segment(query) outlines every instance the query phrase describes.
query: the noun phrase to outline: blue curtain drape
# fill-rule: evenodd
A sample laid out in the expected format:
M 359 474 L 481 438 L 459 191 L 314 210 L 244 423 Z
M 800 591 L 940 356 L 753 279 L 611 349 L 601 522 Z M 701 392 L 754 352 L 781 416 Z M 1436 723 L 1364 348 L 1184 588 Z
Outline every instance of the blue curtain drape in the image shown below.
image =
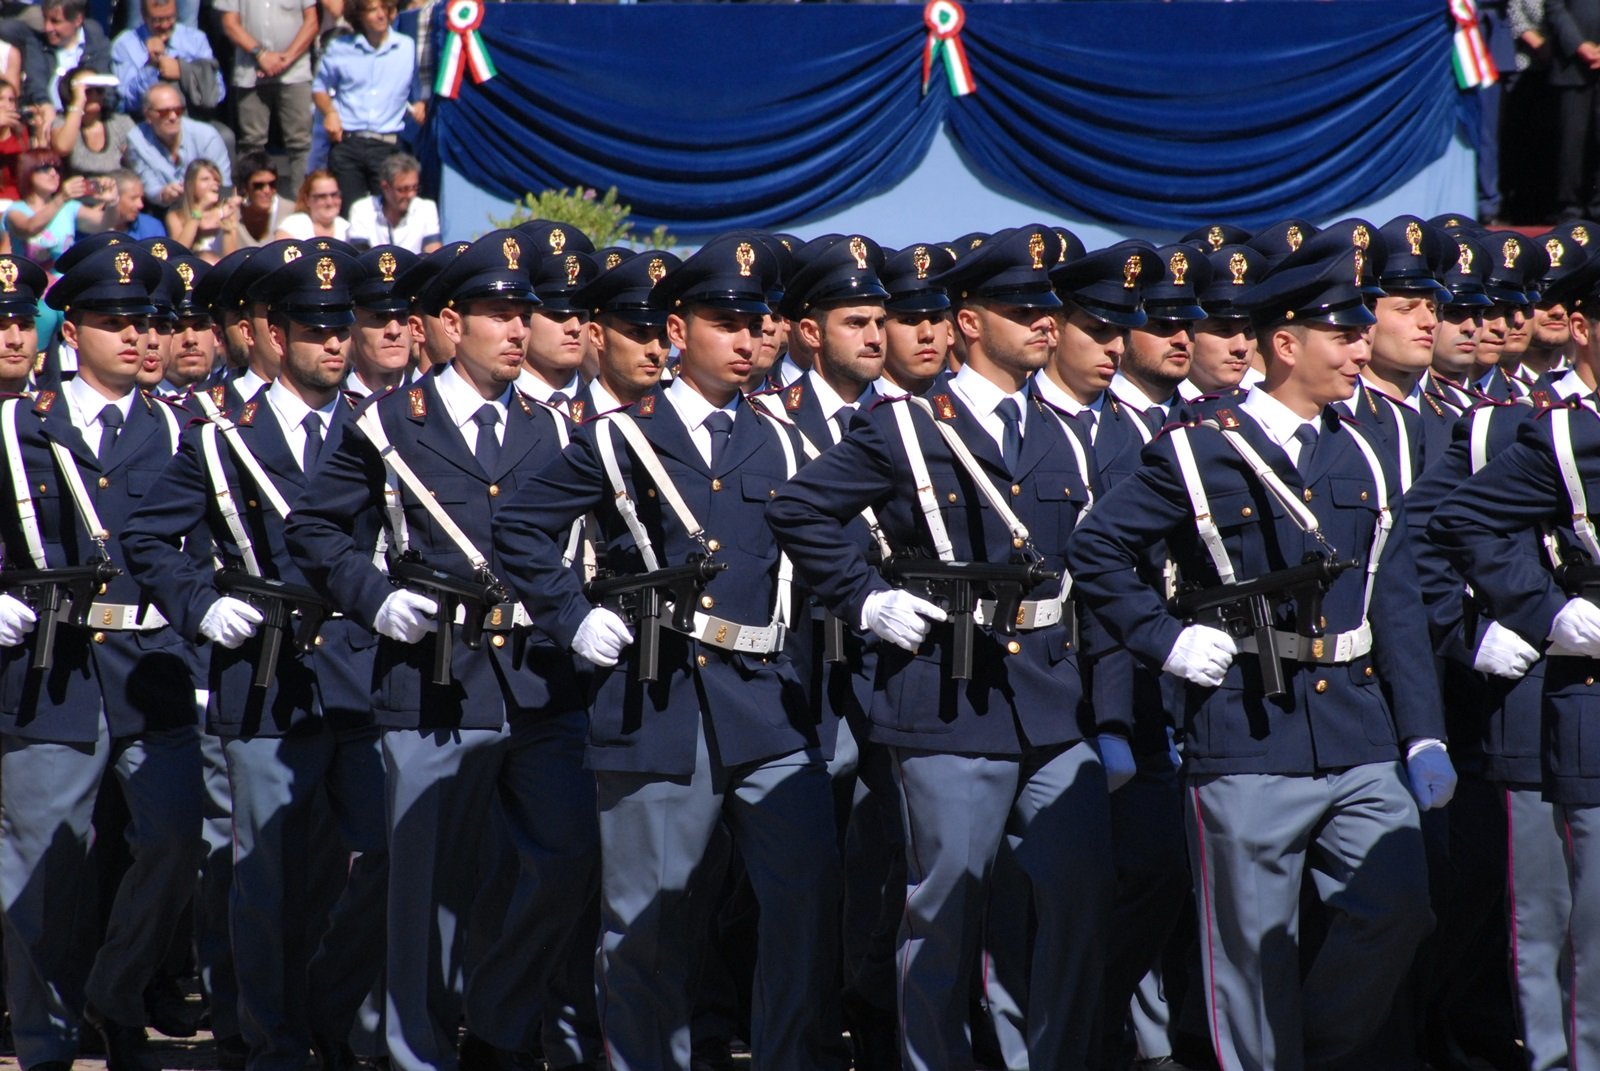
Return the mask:
M 640 224 L 666 223 L 691 236 L 738 226 L 768 226 L 822 216 L 891 188 L 918 165 L 941 122 L 974 170 L 999 189 L 1047 212 L 1169 229 L 1222 219 L 1258 225 L 1293 214 L 1317 218 L 1388 193 L 1445 150 L 1458 105 L 1450 64 L 1450 26 L 1442 0 L 1261 0 L 1232 4 L 1088 0 L 1076 3 L 968 4 L 964 40 L 979 91 L 953 100 L 938 70 L 927 97 L 919 92 L 924 30 L 917 5 L 600 5 L 488 4 L 482 29 L 500 76 L 437 104 L 421 148 L 429 164 L 447 164 L 503 198 L 561 186 L 616 187 Z

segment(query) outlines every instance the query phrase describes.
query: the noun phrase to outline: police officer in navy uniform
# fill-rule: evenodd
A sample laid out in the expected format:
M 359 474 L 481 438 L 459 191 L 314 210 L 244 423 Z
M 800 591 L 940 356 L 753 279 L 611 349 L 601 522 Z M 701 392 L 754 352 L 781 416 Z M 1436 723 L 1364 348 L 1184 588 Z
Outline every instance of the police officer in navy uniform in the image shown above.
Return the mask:
M 568 409 L 573 420 L 578 423 L 634 403 L 659 381 L 670 349 L 666 336 L 666 311 L 651 306 L 649 296 L 654 284 L 682 262 L 676 255 L 660 251 L 620 259 L 591 281 L 576 298 L 591 314 L 585 329 L 596 360 L 597 372 L 580 390 Z
M 1600 611 L 1584 596 L 1581 575 L 1563 580 L 1552 565 L 1591 570 L 1600 553 L 1589 509 L 1600 472 L 1600 421 L 1589 403 L 1574 401 L 1537 410 L 1534 419 L 1510 422 L 1516 437 L 1439 505 L 1428 526 L 1428 537 L 1463 577 L 1491 621 L 1478 652 L 1498 658 L 1489 670 L 1507 678 L 1535 676 L 1543 653 L 1542 784 L 1562 844 L 1569 905 L 1564 921 L 1557 917 L 1561 899 L 1544 897 L 1555 889 L 1539 888 L 1531 915 L 1518 906 L 1512 921 L 1536 924 L 1534 958 L 1517 962 L 1538 972 L 1518 987 L 1543 996 L 1544 1004 L 1525 1008 L 1530 1046 L 1546 1057 L 1561 1056 L 1550 1004 L 1558 996 L 1568 1067 L 1582 1067 L 1600 1058 L 1600 1037 L 1590 967 L 1600 952 L 1600 922 L 1596 916 L 1594 827 L 1600 800 L 1600 780 L 1584 730 L 1591 718 Z M 1600 265 L 1591 262 L 1549 296 L 1564 305 L 1575 345 L 1573 362 L 1592 379 L 1596 353 L 1592 314 L 1600 300 Z M 1540 820 L 1527 800 L 1507 798 L 1513 837 L 1519 821 Z M 1553 942 L 1564 929 L 1565 948 L 1552 960 Z M 1531 876 L 1513 859 L 1513 881 Z M 1547 837 L 1539 857 L 1554 863 Z
M 166 952 L 193 888 L 200 857 L 200 763 L 193 686 L 183 640 L 147 602 L 132 578 L 119 573 L 95 595 L 81 626 L 64 624 L 55 635 L 48 669 L 33 669 L 37 613 L 13 592 L 0 595 L 0 874 L 10 1010 L 19 1058 L 25 1067 L 66 1067 L 75 1056 L 79 1013 L 102 1034 L 110 1068 L 136 1071 L 145 1018 L 143 992 Z M 122 557 L 110 538 L 152 489 L 177 445 L 181 420 L 166 406 L 134 388 L 153 291 L 162 281 L 162 264 L 143 250 L 124 242 L 80 259 L 49 291 L 46 301 L 65 315 L 63 338 L 78 354 L 78 373 L 56 390 L 0 403 L 0 452 L 8 456 L 13 504 L 0 519 L 7 569 L 58 569 Z M 81 961 L 81 896 L 89 885 L 85 856 L 96 795 L 106 769 L 115 769 L 133 818 L 127 833 L 134 858 L 112 902 L 106 937 L 91 966 Z
M 290 518 L 285 539 L 302 574 L 340 610 L 378 632 L 374 697 L 385 762 L 391 869 L 405 878 L 389 883 L 386 1038 L 390 1060 L 405 1070 L 456 1067 L 456 1029 L 463 1015 L 479 1054 L 486 1045 L 506 1058 L 525 1047 L 539 995 L 573 943 L 593 941 L 578 925 L 598 871 L 593 778 L 582 769 L 583 695 L 572 660 L 533 628 L 526 608 L 508 600 L 482 606 L 508 565 L 490 540 L 514 491 L 562 448 L 566 417 L 514 390 L 534 299 L 527 274 L 527 238 L 495 230 L 453 257 L 418 296 L 424 310 L 437 317 L 456 351 L 453 361 L 409 387 L 371 399 L 321 461 Z M 487 812 L 498 798 L 506 833 L 524 868 L 492 947 L 474 951 L 463 1000 L 454 991 L 472 915 Z M 442 619 L 441 588 L 387 577 L 358 534 L 375 518 L 384 517 L 389 570 L 409 561 L 477 586 L 484 633 L 476 647 L 468 646 L 461 621 Z M 448 681 L 435 668 L 437 629 L 452 630 Z M 563 1024 L 546 1017 L 547 1048 L 553 1048 Z
M 351 329 L 350 370 L 343 388 L 356 396 L 363 397 L 409 383 L 413 372 L 415 343 L 409 323 L 410 298 L 399 286 L 399 279 L 419 259 L 418 255 L 398 246 L 382 245 L 365 250 L 358 259 L 362 272 L 351 291 L 355 309 L 355 323 Z
M 1265 273 L 1265 258 L 1255 250 L 1241 244 L 1222 246 L 1206 255 L 1210 268 L 1208 284 L 1197 289 L 1197 298 L 1207 317 L 1194 325 L 1191 368 L 1185 387 L 1179 387 L 1187 396 L 1240 394 L 1260 380 L 1259 360 L 1248 314 L 1236 301 L 1244 291 Z
M 28 390 L 39 354 L 40 342 L 36 328 L 37 306 L 49 283 L 48 275 L 37 264 L 23 257 L 4 255 L 0 257 L 0 389 L 7 393 L 20 393 Z
M 231 920 L 243 1031 L 253 1069 L 302 1069 L 314 1045 L 326 1068 L 349 1066 L 345 1042 L 357 1008 L 377 979 L 383 956 L 383 906 L 387 870 L 382 759 L 370 705 L 375 635 L 363 624 L 342 616 L 322 623 L 309 650 L 297 649 L 296 620 L 279 640 L 271 682 L 260 686 L 263 610 L 221 583 L 209 560 L 198 561 L 181 549 L 182 535 L 202 525 L 208 528 L 228 573 L 308 587 L 283 544 L 284 508 L 297 499 L 328 442 L 343 434 L 354 409 L 341 393 L 352 324 L 351 288 L 360 281 L 361 267 L 342 253 L 312 253 L 280 266 L 259 284 L 281 375 L 238 413 L 237 427 L 207 422 L 193 425 L 157 489 L 129 520 L 122 536 L 131 571 L 181 632 L 194 641 L 209 640 L 210 728 L 222 736 L 233 800 L 234 866 Z M 320 944 L 308 948 L 302 920 L 312 911 L 305 859 L 318 851 L 311 813 L 319 788 L 329 795 L 346 855 L 356 856 Z M 366 516 L 357 540 L 370 556 L 378 541 L 377 516 Z
M 408 321 L 415 346 L 416 366 L 415 375 L 418 379 L 434 367 L 448 364 L 454 355 L 454 348 L 435 311 L 424 305 L 420 299 L 430 283 L 447 266 L 471 246 L 466 242 L 452 242 L 444 245 L 414 262 L 396 277 L 395 292 L 405 297 L 410 303 Z
M 873 389 L 881 397 L 924 393 L 941 373 L 947 371 L 953 333 L 948 294 L 931 280 L 956 262 L 953 254 L 937 243 L 918 243 L 905 247 L 887 258 L 879 278 L 889 292 L 885 302 L 884 373 Z
M 548 403 L 569 415 L 570 404 L 581 391 L 592 360 L 587 329 L 590 312 L 581 297 L 584 288 L 598 277 L 601 269 L 589 253 L 569 248 L 565 252 L 549 254 L 528 265 L 533 287 L 539 302 L 530 324 L 523 376 L 518 379 L 518 388 L 533 399 Z
M 760 908 L 751 1045 L 755 1064 L 772 1069 L 840 1069 L 849 1063 L 840 1035 L 837 992 L 839 875 L 824 745 L 784 639 L 799 606 L 790 570 L 765 526 L 765 504 L 804 459 L 794 428 L 746 401 L 741 393 L 779 266 L 767 246 L 739 234 L 714 239 L 655 286 L 652 301 L 668 312 L 668 335 L 682 353 L 678 377 L 625 411 L 585 423 L 562 458 L 524 485 L 495 533 L 515 589 L 557 640 L 597 667 L 587 761 L 598 777 L 603 858 L 601 955 L 602 1023 L 612 1068 L 689 1068 L 691 978 L 706 919 L 691 899 L 719 822 L 725 820 L 742 855 Z M 698 554 L 728 566 L 706 581 L 690 635 L 662 627 L 656 681 L 639 681 L 640 648 L 632 627 L 610 606 L 595 606 L 562 559 L 569 526 L 593 509 L 606 550 L 601 568 L 619 576 L 681 566 Z
M 1099 732 L 1127 735 L 1126 716 L 1095 726 L 1087 716 L 1070 600 L 1063 600 L 1062 547 L 1094 481 L 1092 462 L 1057 419 L 1027 394 L 1028 377 L 1048 359 L 1058 304 L 1046 273 L 1058 249 L 1051 229 L 1036 225 L 994 234 L 935 280 L 949 290 L 967 354 L 961 371 L 936 382 L 926 402 L 905 397 L 876 406 L 848 437 L 779 491 L 768 513 L 773 528 L 829 611 L 872 631 L 881 641 L 868 736 L 891 751 L 906 824 L 907 904 L 900 934 L 899 1002 L 904 1066 L 918 1069 L 972 1066 L 966 989 L 983 947 L 991 867 L 1008 834 L 1015 841 L 1009 877 L 1026 888 L 1006 891 L 1001 902 L 1033 901 L 1033 953 L 1018 962 L 1014 943 L 995 947 L 1025 1009 L 1028 1059 L 1038 1067 L 1087 1068 L 1095 1048 L 1104 928 L 1112 889 L 1105 772 L 1089 737 Z M 970 682 L 951 679 L 954 633 L 939 605 L 884 580 L 847 529 L 868 505 L 875 511 L 895 556 L 1009 564 L 1015 555 L 1035 555 L 1056 577 L 1033 585 L 1022 577 L 1021 626 L 1009 637 L 989 623 L 976 627 Z M 963 442 L 970 464 L 951 444 Z
M 1292 1070 L 1329 1065 L 1357 1050 L 1381 1021 L 1430 922 L 1417 804 L 1442 806 L 1453 788 L 1436 679 L 1414 671 L 1431 653 L 1408 546 L 1386 538 L 1387 522 L 1400 508 L 1393 467 L 1332 404 L 1348 396 L 1367 354 L 1366 327 L 1373 320 L 1360 291 L 1360 249 L 1270 275 L 1247 297 L 1268 364 L 1265 383 L 1203 425 L 1169 430 L 1145 451 L 1143 469 L 1112 488 L 1074 535 L 1067 554 L 1076 584 L 1112 633 L 1142 661 L 1186 682 L 1183 726 L 1187 818 L 1213 1041 L 1223 1067 Z M 1180 619 L 1135 567 L 1157 540 L 1164 540 L 1182 578 L 1199 588 L 1258 578 L 1301 562 L 1307 552 L 1361 563 L 1334 579 L 1315 620 L 1298 619 L 1291 599 L 1271 598 L 1287 695 L 1268 696 L 1258 658 L 1206 614 Z M 1326 935 L 1305 973 L 1295 940 L 1304 867 L 1317 864 L 1317 889 L 1329 913 Z
M 1484 314 L 1485 328 L 1475 367 L 1475 388 L 1491 400 L 1502 402 L 1525 397 L 1529 389 L 1516 375 L 1531 338 L 1530 322 L 1537 294 L 1529 291 L 1542 270 L 1537 261 L 1546 255 L 1541 248 L 1526 236 L 1514 231 L 1496 231 L 1484 236 L 1491 255 L 1491 267 L 1484 286 L 1494 304 Z

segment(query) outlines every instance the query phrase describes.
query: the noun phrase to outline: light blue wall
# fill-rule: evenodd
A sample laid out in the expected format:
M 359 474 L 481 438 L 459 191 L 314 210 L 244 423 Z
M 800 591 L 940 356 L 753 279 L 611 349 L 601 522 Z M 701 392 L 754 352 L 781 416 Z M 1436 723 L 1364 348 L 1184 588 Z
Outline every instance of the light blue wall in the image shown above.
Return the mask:
M 1175 239 L 1174 233 L 1136 230 L 1118 233 L 1103 223 L 1052 218 L 1052 214 L 990 189 L 966 167 L 944 130 L 939 131 L 923 163 L 892 191 L 869 199 L 832 216 L 775 227 L 805 237 L 832 232 L 866 232 L 885 245 L 897 247 L 919 241 L 947 240 L 972 231 L 993 231 L 1034 221 L 1065 224 L 1093 250 L 1125 237 L 1143 237 L 1159 242 Z M 1472 213 L 1476 203 L 1474 151 L 1456 138 L 1443 155 L 1386 198 L 1338 213 L 1335 219 L 1356 216 L 1380 223 L 1406 212 L 1427 218 L 1448 212 Z M 444 235 L 449 240 L 470 239 L 492 227 L 492 217 L 506 218 L 512 205 L 478 189 L 457 172 L 445 169 L 440 200 Z

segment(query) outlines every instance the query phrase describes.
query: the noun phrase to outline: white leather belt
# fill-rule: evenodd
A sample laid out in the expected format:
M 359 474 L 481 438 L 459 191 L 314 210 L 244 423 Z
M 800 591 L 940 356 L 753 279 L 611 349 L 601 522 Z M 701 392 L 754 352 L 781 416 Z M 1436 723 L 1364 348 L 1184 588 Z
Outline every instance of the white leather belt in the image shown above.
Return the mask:
M 516 627 L 531 627 L 531 618 L 521 603 L 501 603 L 491 607 L 485 612 L 483 626 L 487 631 L 507 631 Z M 465 623 L 464 606 L 457 604 L 453 623 L 460 625 Z
M 741 624 L 698 612 L 694 616 L 694 631 L 686 634 L 703 643 L 720 649 L 758 655 L 768 655 L 778 652 L 783 648 L 786 630 L 780 623 L 761 626 Z M 670 605 L 664 623 L 670 629 Z
M 1027 631 L 1055 625 L 1062 620 L 1064 599 L 1031 600 L 1020 603 L 1015 625 L 1017 629 Z M 979 600 L 974 613 L 974 621 L 981 625 L 991 625 L 995 609 L 995 600 Z
M 90 612 L 85 621 L 85 627 L 97 630 L 124 631 L 153 631 L 166 627 L 169 623 L 154 605 L 142 607 L 136 604 L 120 604 L 96 601 L 91 604 Z
M 1348 663 L 1369 653 L 1372 648 L 1372 633 L 1370 623 L 1363 623 L 1359 629 L 1314 638 L 1275 629 L 1280 657 L 1293 661 L 1318 664 L 1339 664 Z M 1251 635 L 1235 641 L 1241 652 L 1259 654 L 1255 637 Z

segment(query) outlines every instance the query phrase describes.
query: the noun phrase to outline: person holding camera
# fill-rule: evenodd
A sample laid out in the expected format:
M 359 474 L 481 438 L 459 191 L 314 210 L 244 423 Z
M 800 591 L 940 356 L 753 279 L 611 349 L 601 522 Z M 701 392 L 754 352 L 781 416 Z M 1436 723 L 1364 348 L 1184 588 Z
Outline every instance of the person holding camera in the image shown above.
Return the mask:
M 85 176 L 108 176 L 120 169 L 129 134 L 135 124 L 129 116 L 116 110 L 115 103 L 116 78 L 80 65 L 67 73 L 60 91 L 68 106 L 50 127 L 49 147 L 65 160 L 72 173 Z

